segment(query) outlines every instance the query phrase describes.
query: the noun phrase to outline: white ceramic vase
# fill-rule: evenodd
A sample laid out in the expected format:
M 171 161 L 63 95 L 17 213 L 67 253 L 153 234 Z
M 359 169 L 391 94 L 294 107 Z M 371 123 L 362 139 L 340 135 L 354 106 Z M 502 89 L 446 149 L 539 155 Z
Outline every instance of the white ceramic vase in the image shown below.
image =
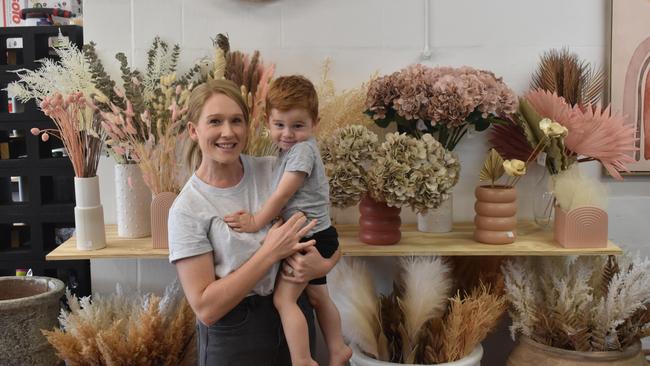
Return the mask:
M 351 366 L 417 366 L 412 364 L 402 364 L 380 361 L 365 355 L 355 347 L 353 347 L 353 354 L 350 362 Z M 483 355 L 483 349 L 480 343 L 469 355 L 459 360 L 452 362 L 435 364 L 438 366 L 479 366 Z
M 137 164 L 116 164 L 115 169 L 116 215 L 117 219 L 118 237 L 137 238 L 146 237 L 151 235 L 151 230 L 150 209 L 152 197 L 151 191 L 146 185 L 142 176 L 141 170 Z
M 94 250 L 106 247 L 106 239 L 103 212 L 103 208 L 100 202 L 99 187 L 99 178 L 95 176 L 93 177 L 74 177 L 76 205 L 74 209 L 75 217 L 75 224 L 76 246 L 78 250 Z
M 442 202 L 440 206 L 436 209 L 430 209 L 424 214 L 417 213 L 417 227 L 419 232 L 440 233 L 452 232 L 453 223 L 453 194 L 450 194 L 448 199 Z

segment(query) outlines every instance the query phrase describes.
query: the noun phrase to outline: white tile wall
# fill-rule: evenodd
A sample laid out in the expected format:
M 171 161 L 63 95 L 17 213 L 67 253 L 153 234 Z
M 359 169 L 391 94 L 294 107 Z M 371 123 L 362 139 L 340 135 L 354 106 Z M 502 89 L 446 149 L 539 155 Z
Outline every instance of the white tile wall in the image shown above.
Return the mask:
M 401 1 L 383 0 L 169 0 L 164 2 L 153 0 L 85 0 L 85 41 L 95 40 L 109 72 L 119 75 L 113 53 L 124 50 L 135 67 L 144 67 L 147 51 L 154 36 L 159 35 L 168 42 L 182 44 L 181 70 L 203 56 L 212 57 L 211 38 L 220 32 L 229 33 L 233 48 L 248 51 L 259 49 L 264 59 L 277 65 L 277 74 L 300 73 L 317 80 L 320 76 L 322 62 L 327 57 L 332 57 L 331 76 L 339 88 L 348 88 L 368 79 L 373 72 L 388 73 L 420 60 L 424 39 L 424 2 L 420 0 Z M 525 91 L 540 54 L 545 50 L 566 46 L 586 60 L 599 66 L 606 65 L 608 34 L 607 0 L 544 1 L 520 0 L 430 0 L 430 44 L 433 57 L 425 63 L 432 65 L 469 65 L 491 70 L 502 77 L 518 94 Z M 647 208 L 650 198 L 649 177 L 635 177 L 621 183 L 604 178 L 610 189 L 610 236 L 630 248 L 637 248 L 649 256 L 647 223 L 650 213 Z M 115 282 L 134 283 L 143 290 L 159 291 L 175 277 L 174 268 L 164 261 L 93 261 L 93 288 L 100 292 L 112 291 Z M 455 220 L 472 219 L 473 191 L 485 144 L 483 135 L 464 140 L 458 148 L 462 164 L 461 181 L 455 189 Z M 115 222 L 112 161 L 105 159 L 100 165 L 102 197 L 107 222 Z M 530 193 L 539 172 L 533 172 L 518 187 L 522 198 Z M 357 218 L 355 209 L 336 211 L 336 220 L 354 222 Z M 530 217 L 531 208 L 528 200 L 519 200 L 521 217 Z M 378 267 L 392 268 L 391 259 L 376 259 Z M 414 221 L 412 213 L 404 212 L 405 221 Z M 600 176 L 600 169 L 589 169 L 593 175 Z M 382 277 L 388 286 L 389 277 Z

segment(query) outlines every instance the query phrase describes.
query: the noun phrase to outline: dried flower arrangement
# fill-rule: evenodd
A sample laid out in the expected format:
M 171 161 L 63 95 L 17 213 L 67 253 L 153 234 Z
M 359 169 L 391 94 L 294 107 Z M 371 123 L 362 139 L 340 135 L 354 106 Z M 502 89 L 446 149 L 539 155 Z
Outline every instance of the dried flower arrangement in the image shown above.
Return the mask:
M 450 275 L 451 267 L 440 257 L 413 257 L 400 260 L 400 271 L 393 285 L 393 291 L 386 295 L 379 295 L 369 271 L 361 260 L 342 260 L 332 274 L 332 297 L 341 313 L 344 334 L 353 345 L 366 354 L 379 360 L 400 363 L 429 364 L 456 361 L 468 355 L 495 326 L 506 308 L 505 298 L 494 294 L 489 287 L 480 285 L 468 293 L 457 293 L 451 298 L 453 284 Z
M 424 134 L 420 140 L 403 134 L 389 133 L 383 143 L 379 144 L 377 136 L 362 125 L 352 125 L 337 129 L 331 136 L 324 139 L 321 144 L 321 153 L 330 185 L 330 200 L 335 207 L 346 207 L 356 204 L 366 192 L 374 199 L 394 207 L 409 205 L 418 212 L 424 212 L 429 209 L 438 207 L 458 180 L 460 165 L 456 156 L 447 150 L 429 134 Z
M 353 88 L 337 91 L 334 84 L 329 75 L 330 69 L 331 59 L 327 58 L 324 62 L 322 68 L 322 75 L 320 81 L 316 87 L 318 96 L 319 108 L 318 115 L 320 120 L 316 132 L 317 139 L 321 140 L 330 135 L 337 129 L 348 125 L 352 123 L 368 127 L 373 123 L 372 119 L 363 112 L 366 110 L 365 103 L 369 82 L 365 82 L 358 86 Z M 374 75 L 371 80 L 375 78 Z
M 138 163 L 142 172 L 144 181 L 154 194 L 165 192 L 179 192 L 183 183 L 177 158 L 179 152 L 186 137 L 184 133 L 184 117 L 191 88 L 185 78 L 177 79 L 175 72 L 180 51 L 179 45 L 171 47 L 156 36 L 148 53 L 148 60 L 145 74 L 130 68 L 123 52 L 116 55 L 121 65 L 123 87 L 116 87 L 102 71 L 103 67 L 93 54 L 92 49 L 87 47 L 86 51 L 94 61 L 93 66 L 103 88 L 113 85 L 110 96 L 100 103 L 100 113 L 102 117 L 102 126 L 110 138 L 107 142 L 115 158 L 118 163 Z
M 231 51 L 228 37 L 219 33 L 214 41 L 215 51 L 215 61 L 207 63 L 207 69 L 213 73 L 202 73 L 197 81 L 201 82 L 208 78 L 224 78 L 232 81 L 241 86 L 242 93 L 251 111 L 250 117 L 248 142 L 244 152 L 249 155 L 260 156 L 276 155 L 277 149 L 271 141 L 266 122 L 265 99 L 275 71 L 275 64 L 264 64 L 259 51 L 254 51 L 252 55 L 246 54 L 239 51 Z M 206 69 L 205 62 L 203 68 Z
M 49 342 L 55 349 L 58 356 L 70 366 L 113 365 L 117 366 L 138 365 L 195 365 L 195 316 L 182 294 L 180 287 L 177 282 L 166 289 L 162 298 L 152 295 L 126 296 L 118 286 L 115 293 L 106 298 L 95 295 L 91 301 L 90 297 L 77 298 L 67 290 L 66 295 L 70 311 L 61 310 L 59 318 L 61 329 L 47 330 L 42 331 Z
M 511 332 L 513 337 L 526 336 L 540 343 L 559 348 L 580 351 L 601 351 L 622 350 L 650 333 L 650 261 L 646 258 L 624 256 L 617 260 L 615 256 L 605 257 L 582 256 L 577 258 L 520 258 L 507 262 L 503 267 L 507 296 L 513 321 Z
M 480 131 L 487 129 L 490 124 L 516 111 L 517 101 L 515 94 L 502 80 L 489 71 L 477 70 L 470 67 L 453 68 L 449 67 L 428 67 L 417 63 L 387 76 L 381 77 L 370 82 L 366 103 L 367 112 L 380 127 L 387 127 L 392 121 L 396 122 L 398 131 L 417 137 L 426 133 L 434 134 L 447 150 L 453 150 L 470 128 Z
M 103 99 L 105 97 L 101 91 L 95 87 L 93 76 L 82 52 L 66 38 L 59 33 L 54 48 L 59 60 L 46 59 L 39 61 L 43 65 L 35 70 L 22 69 L 16 70 L 19 80 L 8 85 L 7 91 L 24 103 L 34 99 L 44 113 L 54 120 L 56 128 L 31 128 L 32 135 L 41 135 L 42 141 L 47 141 L 51 135 L 61 140 L 73 165 L 76 177 L 95 177 L 100 156 L 107 135 L 99 127 L 95 112 L 97 108 L 92 101 L 93 98 Z

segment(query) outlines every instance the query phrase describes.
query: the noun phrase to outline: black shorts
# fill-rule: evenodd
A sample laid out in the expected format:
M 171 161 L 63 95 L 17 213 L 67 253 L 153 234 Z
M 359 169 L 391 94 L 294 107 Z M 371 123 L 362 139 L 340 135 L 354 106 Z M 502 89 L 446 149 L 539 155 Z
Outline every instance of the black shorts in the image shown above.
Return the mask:
M 338 238 L 338 234 L 336 230 L 332 225 L 326 229 L 319 232 L 314 233 L 312 236 L 303 238 L 299 241 L 303 242 L 308 241 L 313 239 L 316 240 L 315 246 L 318 251 L 323 258 L 330 258 L 335 253 L 339 246 Z M 326 284 L 326 277 L 315 278 L 310 281 L 309 280 L 309 284 Z

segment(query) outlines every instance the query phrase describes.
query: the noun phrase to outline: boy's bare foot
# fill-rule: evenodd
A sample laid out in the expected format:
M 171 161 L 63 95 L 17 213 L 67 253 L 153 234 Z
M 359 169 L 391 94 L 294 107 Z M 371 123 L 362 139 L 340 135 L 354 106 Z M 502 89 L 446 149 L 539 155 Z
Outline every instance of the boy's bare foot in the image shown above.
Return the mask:
M 330 350 L 329 366 L 346 366 L 352 355 L 352 349 L 344 344 L 337 349 Z

